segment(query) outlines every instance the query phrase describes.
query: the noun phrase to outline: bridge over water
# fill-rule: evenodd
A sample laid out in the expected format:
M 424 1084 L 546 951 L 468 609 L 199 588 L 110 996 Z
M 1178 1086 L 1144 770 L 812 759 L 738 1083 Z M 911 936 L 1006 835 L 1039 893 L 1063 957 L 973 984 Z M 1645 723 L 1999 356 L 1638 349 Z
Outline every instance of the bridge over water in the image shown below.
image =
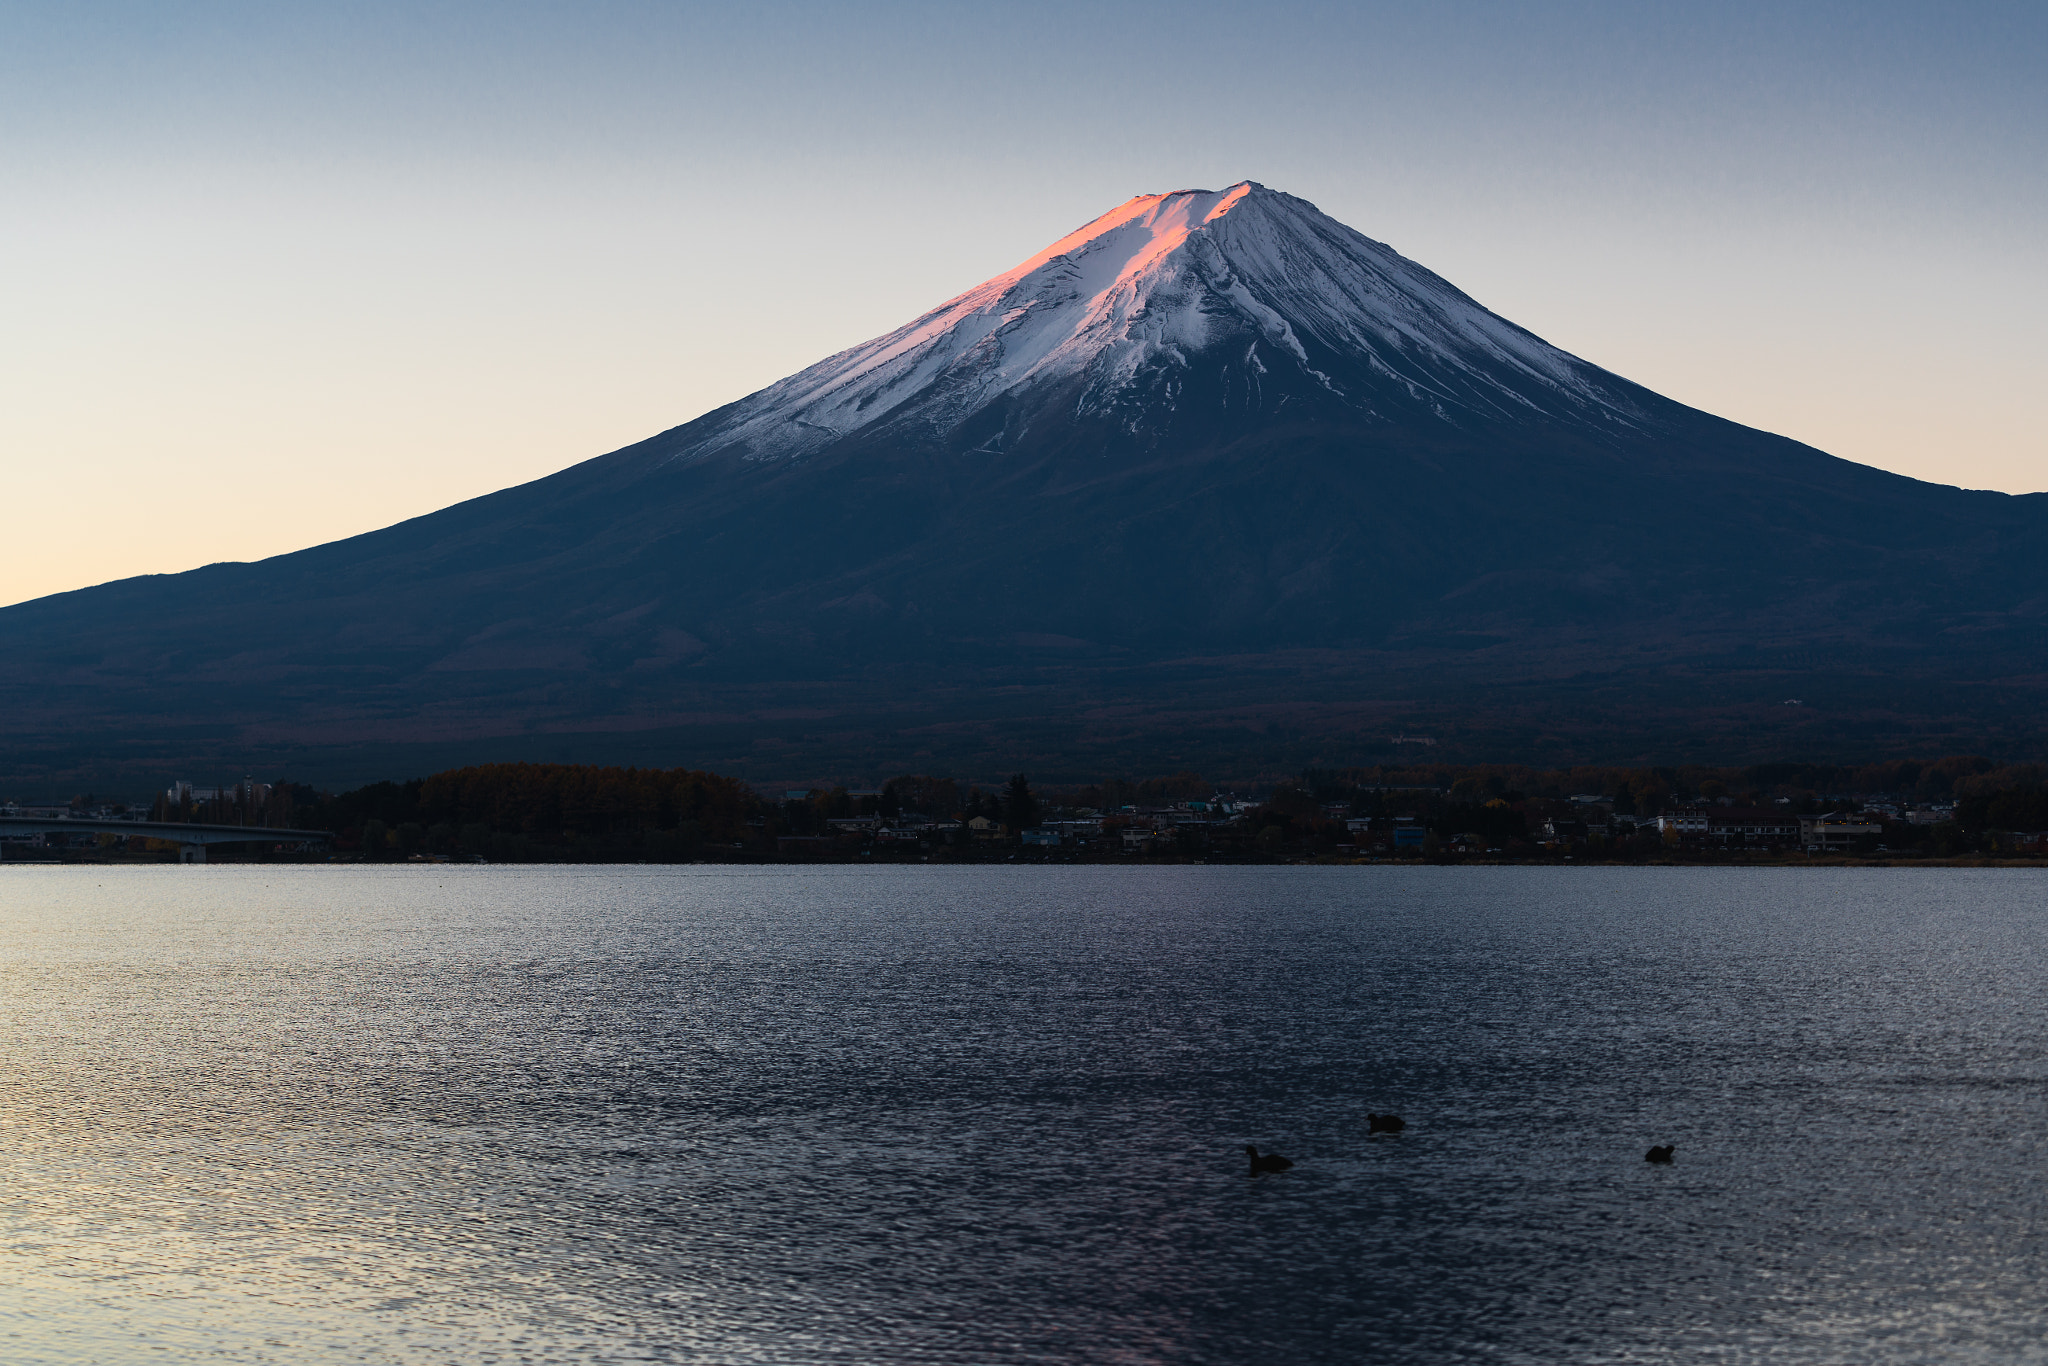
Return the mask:
M 0 816 L 0 839 L 41 834 L 110 834 L 122 836 L 142 836 L 177 843 L 180 847 L 180 862 L 205 863 L 207 845 L 245 843 L 328 844 L 332 837 L 330 832 L 281 828 L 163 822 Z

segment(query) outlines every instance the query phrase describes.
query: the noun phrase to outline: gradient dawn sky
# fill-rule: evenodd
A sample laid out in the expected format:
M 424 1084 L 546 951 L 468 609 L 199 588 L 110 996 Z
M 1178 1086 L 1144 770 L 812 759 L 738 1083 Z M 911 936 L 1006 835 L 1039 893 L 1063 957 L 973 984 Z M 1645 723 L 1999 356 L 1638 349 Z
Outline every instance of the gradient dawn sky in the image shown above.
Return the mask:
M 897 324 L 1018 261 L 1133 194 L 1259 179 L 1389 243 L 1547 340 L 1678 399 L 1850 458 L 1931 480 L 2019 492 L 2048 486 L 2048 4 L 833 4 L 433 4 L 0 3 L 0 452 L 5 462 L 3 603 L 130 575 L 270 555 L 384 525 L 555 470 L 675 425 Z

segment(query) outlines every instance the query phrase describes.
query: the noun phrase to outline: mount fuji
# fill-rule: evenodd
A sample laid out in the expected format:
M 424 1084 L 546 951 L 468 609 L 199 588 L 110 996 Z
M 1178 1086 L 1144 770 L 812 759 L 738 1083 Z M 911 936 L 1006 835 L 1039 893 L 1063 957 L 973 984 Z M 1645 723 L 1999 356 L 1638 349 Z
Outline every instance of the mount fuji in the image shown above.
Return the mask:
M 0 610 L 0 774 L 24 782 L 227 763 L 343 780 L 489 757 L 685 762 L 776 780 L 928 769 L 1082 773 L 1197 765 L 1225 774 L 1374 760 L 1419 731 L 1445 756 L 1570 760 L 1854 754 L 2039 745 L 2048 672 L 2048 498 L 1967 491 L 1893 476 L 1685 407 L 1543 342 L 1417 264 L 1291 196 L 1249 183 L 1137 197 L 919 318 L 684 425 L 551 476 L 369 534 L 264 561 L 118 582 Z

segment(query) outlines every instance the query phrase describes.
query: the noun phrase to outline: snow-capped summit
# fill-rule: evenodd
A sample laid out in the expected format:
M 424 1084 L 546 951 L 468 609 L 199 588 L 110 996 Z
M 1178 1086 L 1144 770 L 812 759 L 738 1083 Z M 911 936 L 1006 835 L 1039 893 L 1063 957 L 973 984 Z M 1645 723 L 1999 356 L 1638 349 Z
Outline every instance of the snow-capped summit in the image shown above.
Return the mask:
M 1391 420 L 1420 413 L 1451 423 L 1494 422 L 1538 415 L 1627 426 L 1639 416 L 1611 377 L 1490 312 L 1433 273 L 1322 213 L 1308 202 L 1246 180 L 1221 191 L 1189 190 L 1135 197 L 1006 271 L 888 334 L 843 352 L 756 393 L 694 429 L 676 458 L 728 452 L 759 461 L 800 456 L 859 433 L 942 440 L 998 402 L 1057 393 L 1059 409 L 1077 417 L 1106 417 L 1131 430 L 1164 430 L 1176 416 L 1271 413 L 1292 402 L 1342 406 L 1348 418 Z M 1000 423 L 976 424 L 974 448 L 998 450 L 1016 442 L 1033 418 L 1028 404 Z

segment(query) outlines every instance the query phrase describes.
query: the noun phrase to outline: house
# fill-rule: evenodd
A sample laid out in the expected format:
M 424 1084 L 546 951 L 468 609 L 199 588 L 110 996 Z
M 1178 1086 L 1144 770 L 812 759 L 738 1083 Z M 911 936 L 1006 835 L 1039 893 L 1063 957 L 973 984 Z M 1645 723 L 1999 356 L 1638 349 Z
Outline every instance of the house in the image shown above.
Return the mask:
M 962 827 L 959 821 L 937 821 L 915 816 L 905 816 L 893 825 L 881 825 L 876 828 L 874 837 L 877 841 L 890 842 L 918 843 L 935 839 L 949 844 Z
M 1708 834 L 1711 842 L 1730 848 L 1773 848 L 1792 847 L 1801 841 L 1801 830 L 1798 818 L 1788 812 L 1764 808 L 1723 807 L 1708 810 Z
M 1025 829 L 1021 833 L 1021 840 L 1024 845 L 1056 846 L 1060 843 L 1061 837 L 1059 830 L 1046 828 Z
M 1410 821 L 1401 821 L 1396 824 L 1393 833 L 1393 844 L 1396 849 L 1412 848 L 1420 849 L 1425 846 L 1428 832 L 1425 827 Z
M 1800 818 L 1800 840 L 1808 851 L 1847 850 L 1861 839 L 1881 837 L 1883 830 L 1882 824 L 1865 820 L 1857 816 L 1838 812 Z
M 1770 808 L 1737 807 L 1731 804 L 1688 808 L 1660 816 L 1655 823 L 1668 841 L 1691 846 L 1709 846 L 1734 849 L 1795 847 L 1802 841 L 1800 821 L 1789 812 Z
M 1657 820 L 1658 831 L 1670 842 L 1698 842 L 1708 834 L 1710 818 L 1704 810 L 1688 809 L 1659 816 Z
M 880 816 L 871 815 L 867 816 L 828 818 L 827 825 L 833 829 L 845 833 L 857 833 L 879 829 Z

